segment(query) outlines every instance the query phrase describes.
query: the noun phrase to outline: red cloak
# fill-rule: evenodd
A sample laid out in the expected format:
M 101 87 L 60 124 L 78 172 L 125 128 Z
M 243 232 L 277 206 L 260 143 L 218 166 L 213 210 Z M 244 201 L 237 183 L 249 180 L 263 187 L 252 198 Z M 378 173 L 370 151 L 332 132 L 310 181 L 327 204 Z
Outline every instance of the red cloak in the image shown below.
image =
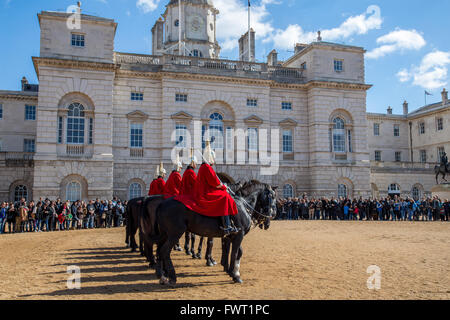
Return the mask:
M 176 171 L 173 171 L 169 177 L 166 184 L 165 184 L 163 193 L 166 199 L 167 198 L 174 197 L 174 196 L 178 196 L 180 192 L 182 183 L 182 178 L 180 173 Z
M 212 167 L 207 164 L 201 164 L 194 189 L 193 196 L 179 196 L 174 199 L 181 202 L 189 209 L 199 214 L 211 217 L 229 216 L 233 216 L 237 214 L 237 209 L 236 204 L 232 197 L 227 193 L 225 185 L 220 189 L 217 188 L 221 183 Z
M 158 179 L 153 180 L 150 186 L 149 192 L 148 195 L 151 196 L 156 195 L 160 195 L 164 194 L 164 190 L 165 182 L 162 178 L 158 178 Z
M 188 195 L 192 197 L 194 194 L 194 190 L 197 177 L 196 173 L 193 169 L 189 167 L 185 172 L 183 175 L 182 181 L 182 185 L 180 195 Z

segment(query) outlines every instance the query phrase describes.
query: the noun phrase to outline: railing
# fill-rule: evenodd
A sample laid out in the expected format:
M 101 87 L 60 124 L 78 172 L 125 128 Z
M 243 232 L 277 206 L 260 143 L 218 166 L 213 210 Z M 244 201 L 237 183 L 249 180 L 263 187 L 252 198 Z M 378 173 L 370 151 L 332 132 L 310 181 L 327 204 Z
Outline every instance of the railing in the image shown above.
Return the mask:
M 34 165 L 34 153 L 16 152 L 0 152 L 0 161 L 5 161 L 5 165 L 8 167 L 33 167 Z
M 67 145 L 66 148 L 66 155 L 69 156 L 75 156 L 75 157 L 79 156 L 83 156 L 85 152 L 84 147 L 83 145 Z
M 121 53 L 115 52 L 115 63 L 129 64 L 160 65 L 163 70 L 172 71 L 180 67 L 183 72 L 186 67 L 191 68 L 197 72 L 204 70 L 205 73 L 210 73 L 216 71 L 227 70 L 236 72 L 236 76 L 245 76 L 252 75 L 260 77 L 262 79 L 271 79 L 283 81 L 303 81 L 303 70 L 296 68 L 288 68 L 276 66 L 270 66 L 266 63 L 262 63 L 239 61 L 184 56 L 170 55 L 167 54 L 158 56 Z
M 131 148 L 130 151 L 130 157 L 133 158 L 143 158 L 144 156 L 144 149 L 138 148 Z

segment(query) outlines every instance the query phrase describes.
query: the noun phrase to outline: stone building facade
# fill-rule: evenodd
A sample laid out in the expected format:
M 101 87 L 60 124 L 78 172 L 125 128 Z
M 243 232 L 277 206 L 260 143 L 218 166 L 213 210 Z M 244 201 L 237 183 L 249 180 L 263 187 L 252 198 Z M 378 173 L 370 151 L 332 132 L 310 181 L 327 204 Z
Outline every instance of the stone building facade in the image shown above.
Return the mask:
M 146 194 L 156 167 L 161 161 L 170 169 L 175 145 L 185 152 L 194 146 L 198 159 L 202 149 L 202 140 L 190 146 L 188 136 L 196 131 L 216 137 L 213 145 L 219 158 L 226 159 L 218 164 L 217 169 L 222 180 L 229 182 L 257 179 L 280 187 L 280 196 L 335 196 L 366 197 L 383 193 L 389 184 L 397 183 L 409 192 L 411 186 L 420 184 L 423 192 L 429 190 L 433 177 L 429 169 L 433 160 L 430 153 L 429 164 L 411 163 L 408 154 L 410 140 L 402 134 L 398 140 L 383 136 L 385 143 L 370 135 L 372 125 L 379 120 L 387 128 L 392 123 L 398 123 L 405 135 L 410 121 L 415 125 L 424 117 L 430 121 L 437 111 L 433 108 L 402 116 L 366 114 L 366 92 L 371 86 L 365 83 L 364 48 L 320 41 L 296 46 L 294 55 L 285 61 L 278 61 L 275 49 L 270 53 L 266 63 L 224 60 L 219 59 L 220 47 L 216 40 L 216 17 L 219 13 L 211 0 L 182 0 L 182 20 L 178 15 L 178 1 L 169 1 L 163 20 L 158 20 L 152 30 L 153 40 L 153 55 L 123 53 L 114 51 L 114 36 L 118 26 L 114 20 L 81 14 L 80 29 L 69 30 L 66 23 L 71 14 L 43 11 L 38 15 L 41 31 L 41 48 L 39 57 L 32 57 L 40 86 L 15 92 L 0 91 L 3 115 L 0 119 L 0 138 L 2 149 L 0 155 L 0 198 L 11 200 L 25 194 L 29 199 L 43 197 L 74 200 L 117 197 L 124 199 Z M 280 147 L 278 151 L 268 135 L 270 157 L 280 161 L 276 174 L 261 174 L 261 168 L 267 167 L 260 152 L 264 129 L 271 133 L 279 130 L 276 140 Z M 382 162 L 372 159 L 374 148 L 383 148 L 383 157 L 393 150 L 403 151 L 401 162 Z M 17 118 L 27 104 L 35 107 L 35 119 L 30 123 Z M 429 140 L 418 137 L 413 147 L 413 153 L 423 149 Z M 25 150 L 25 140 L 34 140 L 34 149 Z M 179 45 L 177 28 L 181 28 L 182 41 Z M 244 157 L 238 160 L 239 151 L 243 151 Z M 393 175 L 393 168 L 402 168 Z M 437 133 L 436 139 L 446 139 Z

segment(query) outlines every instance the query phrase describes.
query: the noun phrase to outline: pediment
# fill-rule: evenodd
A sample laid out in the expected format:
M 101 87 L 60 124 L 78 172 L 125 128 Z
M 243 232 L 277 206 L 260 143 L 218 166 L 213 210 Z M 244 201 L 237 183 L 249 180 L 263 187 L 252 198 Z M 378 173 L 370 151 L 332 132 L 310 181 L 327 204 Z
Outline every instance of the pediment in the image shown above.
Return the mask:
M 290 118 L 288 118 L 283 120 L 278 124 L 282 127 L 294 127 L 298 125 L 298 122 Z
M 260 125 L 265 121 L 259 117 L 255 115 L 252 115 L 244 119 L 244 121 L 247 125 L 248 124 Z
M 148 119 L 149 117 L 150 116 L 145 113 L 141 111 L 138 110 L 131 112 L 127 114 L 127 118 L 131 120 L 142 120 L 144 121 Z
M 172 115 L 171 114 L 171 118 L 175 120 L 182 120 L 189 121 L 193 119 L 193 116 L 187 112 L 181 111 L 176 113 Z

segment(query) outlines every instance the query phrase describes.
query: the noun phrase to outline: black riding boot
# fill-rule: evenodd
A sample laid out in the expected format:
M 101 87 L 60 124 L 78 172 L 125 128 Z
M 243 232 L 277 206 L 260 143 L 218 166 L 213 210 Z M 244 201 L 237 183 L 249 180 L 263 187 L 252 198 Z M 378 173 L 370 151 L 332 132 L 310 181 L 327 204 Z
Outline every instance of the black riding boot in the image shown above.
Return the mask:
M 223 224 L 222 230 L 224 231 L 225 235 L 226 236 L 232 234 L 238 233 L 239 231 L 236 227 L 231 224 L 230 216 L 222 216 L 222 226 Z

